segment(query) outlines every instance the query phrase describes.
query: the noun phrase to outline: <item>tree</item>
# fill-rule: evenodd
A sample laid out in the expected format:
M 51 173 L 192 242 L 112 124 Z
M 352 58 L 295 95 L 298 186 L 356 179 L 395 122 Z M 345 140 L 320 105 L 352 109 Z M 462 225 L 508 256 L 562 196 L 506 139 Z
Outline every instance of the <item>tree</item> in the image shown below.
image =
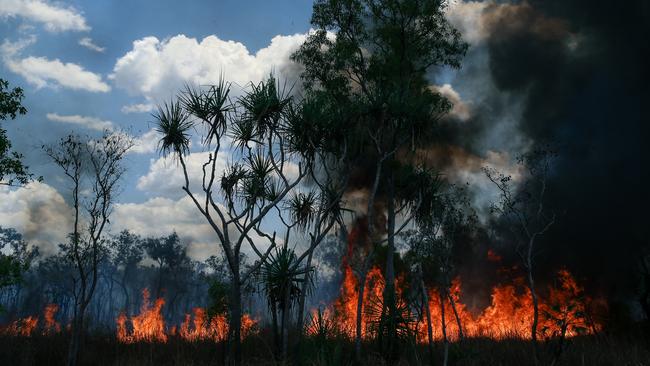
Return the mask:
M 112 251 L 112 257 L 114 265 L 122 272 L 121 276 L 117 279 L 118 283 L 122 290 L 124 298 L 123 312 L 128 313 L 130 308 L 130 299 L 127 280 L 135 271 L 138 265 L 143 259 L 143 247 L 142 240 L 139 236 L 128 231 L 124 230 L 114 239 L 110 247 Z
M 165 271 L 169 271 L 189 261 L 186 251 L 188 249 L 180 243 L 180 239 L 176 232 L 174 232 L 167 237 L 157 238 L 148 238 L 144 240 L 143 247 L 149 257 L 158 264 L 158 272 L 155 297 L 160 297 L 162 288 L 162 280 Z
M 534 149 L 518 157 L 516 162 L 523 172 L 522 181 L 517 184 L 510 175 L 506 175 L 492 168 L 484 167 L 483 169 L 486 176 L 499 192 L 499 200 L 490 206 L 491 212 L 499 215 L 499 219 L 504 220 L 514 236 L 517 244 L 515 250 L 519 256 L 526 273 L 527 286 L 531 295 L 533 307 L 533 320 L 531 326 L 531 337 L 535 354 L 535 361 L 537 361 L 537 345 L 539 314 L 538 298 L 535 283 L 535 258 L 538 252 L 537 244 L 539 240 L 554 224 L 557 216 L 548 207 L 547 203 L 548 179 L 557 153 L 548 147 Z
M 96 139 L 70 135 L 51 146 L 43 146 L 44 151 L 61 170 L 71 185 L 73 215 L 73 226 L 69 238 L 69 243 L 62 245 L 62 250 L 67 260 L 71 262 L 75 270 L 72 277 L 74 304 L 71 328 L 72 334 L 68 355 L 68 365 L 73 366 L 77 364 L 84 324 L 86 310 L 91 301 L 98 282 L 98 265 L 105 253 L 104 232 L 109 222 L 121 178 L 125 171 L 122 163 L 126 153 L 133 145 L 133 140 L 125 134 L 105 132 L 103 136 Z
M 268 303 L 272 313 L 274 337 L 276 342 L 277 355 L 286 363 L 288 354 L 288 339 L 290 311 L 300 297 L 303 290 L 307 291 L 311 288 L 303 286 L 303 281 L 309 281 L 310 277 L 305 275 L 312 270 L 310 267 L 300 267 L 295 252 L 289 248 L 287 242 L 280 248 L 276 249 L 274 253 L 269 256 L 261 269 L 261 280 Z M 280 328 L 278 332 L 278 315 L 281 311 Z
M 453 250 L 465 238 L 472 235 L 477 224 L 477 216 L 472 207 L 465 187 L 446 184 L 435 197 L 431 205 L 417 213 L 416 221 L 418 230 L 416 234 L 410 238 L 410 251 L 408 255 L 419 283 L 419 288 L 425 312 L 431 359 L 433 364 L 433 342 L 432 323 L 429 304 L 429 298 L 430 288 L 437 286 L 441 313 L 441 324 L 444 346 L 443 365 L 447 365 L 448 359 L 449 342 L 446 326 L 445 302 L 450 303 L 457 324 L 459 339 L 463 340 L 463 330 L 462 323 L 457 310 L 455 300 L 450 291 L 452 278 L 454 274 Z
M 404 226 L 396 226 L 396 216 L 407 212 L 411 204 L 398 207 L 397 177 L 395 172 L 400 165 L 409 165 L 408 160 L 397 156 L 429 142 L 425 140 L 435 129 L 436 121 L 450 109 L 450 103 L 430 87 L 427 73 L 435 67 L 459 67 L 467 46 L 461 39 L 459 32 L 449 25 L 444 15 L 444 2 L 437 0 L 320 0 L 315 2 L 311 22 L 315 30 L 292 58 L 305 66 L 303 77 L 307 91 L 328 95 L 346 110 L 347 119 L 352 122 L 348 132 L 357 138 L 357 152 L 370 160 L 367 174 L 372 177 L 369 186 L 367 213 L 368 233 L 375 247 L 385 241 L 388 247 L 385 273 L 386 285 L 384 303 L 388 316 L 388 342 L 384 348 L 390 358 L 396 354 L 395 334 L 396 300 L 394 262 L 395 236 Z M 360 362 L 360 327 L 357 325 L 356 354 Z M 386 215 L 385 227 L 377 227 L 379 215 Z M 379 203 L 384 203 L 386 212 L 378 212 Z M 365 277 L 358 280 L 362 291 Z
M 268 214 L 297 186 L 309 172 L 300 152 L 300 136 L 290 136 L 293 127 L 288 113 L 292 100 L 287 91 L 279 86 L 271 75 L 267 80 L 249 86 L 234 103 L 229 97 L 231 86 L 223 81 L 207 88 L 197 89 L 189 86 L 182 92 L 177 100 L 159 107 L 154 116 L 162 137 L 160 141 L 160 150 L 163 155 L 173 154 L 180 164 L 184 178 L 183 190 L 213 230 L 228 264 L 231 281 L 231 293 L 229 319 L 230 363 L 239 365 L 241 361 L 241 307 L 242 287 L 260 267 L 276 246 L 276 233 L 267 233 L 262 226 Z M 201 145 L 209 152 L 206 162 L 202 164 L 202 177 L 196 180 L 185 161 L 190 155 L 190 132 L 195 126 L 202 131 Z M 243 245 L 248 245 L 257 257 L 255 264 L 248 268 L 242 268 L 240 260 Z M 221 173 L 218 168 L 219 154 L 231 154 L 232 162 Z M 200 181 L 200 193 L 189 183 Z M 261 240 L 268 246 L 264 250 L 256 240 Z
M 2 228 L 0 225 L 0 291 L 7 287 L 19 284 L 25 271 L 27 271 L 33 261 L 39 254 L 38 248 L 33 246 L 29 248 L 27 242 L 23 240 L 22 235 L 14 229 L 8 228 Z M 0 314 L 4 311 L 2 305 L 0 305 Z
M 0 124 L 0 185 L 13 185 L 17 183 L 22 186 L 32 180 L 33 175 L 29 173 L 28 168 L 21 160 L 23 156 L 15 151 L 11 151 L 12 144 L 8 138 L 6 130 L 2 129 Z M 4 121 L 8 118 L 13 120 L 19 115 L 23 115 L 27 113 L 27 109 L 21 103 L 24 96 L 23 91 L 20 87 L 11 89 L 10 90 L 8 81 L 0 78 L 0 120 Z

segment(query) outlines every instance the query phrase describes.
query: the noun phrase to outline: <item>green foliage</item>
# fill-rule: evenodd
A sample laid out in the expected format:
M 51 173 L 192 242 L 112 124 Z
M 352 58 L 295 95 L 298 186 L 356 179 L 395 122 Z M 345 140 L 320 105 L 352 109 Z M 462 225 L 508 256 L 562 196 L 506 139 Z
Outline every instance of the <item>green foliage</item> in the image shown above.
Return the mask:
M 15 229 L 0 227 L 0 290 L 4 287 L 19 284 L 22 280 L 23 273 L 28 270 L 32 262 L 39 254 L 38 247 L 33 247 L 29 248 L 27 242 L 23 240 L 22 235 L 18 233 Z M 3 311 L 2 306 L 0 306 L 0 313 Z
M 26 184 L 33 179 L 33 175 L 29 173 L 28 168 L 22 161 L 23 155 L 11 150 L 12 145 L 5 130 L 0 127 L 0 185 L 12 185 L 16 183 L 20 185 Z M 10 90 L 8 81 L 0 78 L 0 120 L 6 120 L 7 118 L 14 119 L 19 115 L 23 115 L 27 113 L 26 108 L 21 104 L 24 97 L 23 91 L 20 87 L 11 89 Z
M 222 279 L 224 278 L 218 278 L 216 277 L 211 280 L 208 292 L 209 304 L 207 309 L 209 318 L 217 315 L 221 315 L 228 314 L 229 310 L 229 298 L 231 289 L 229 284 Z
M 159 145 L 160 152 L 165 156 L 171 153 L 178 154 L 185 154 L 189 153 L 190 136 L 189 132 L 194 125 L 186 111 L 182 107 L 180 101 L 172 101 L 158 107 L 158 111 L 153 114 L 153 116 L 157 122 L 157 126 L 156 130 L 162 135 Z
M 312 269 L 299 266 L 297 262 L 297 257 L 294 251 L 286 246 L 282 246 L 269 256 L 267 260 L 261 268 L 261 283 L 265 294 L 270 305 L 273 303 L 277 305 L 278 309 L 289 310 L 302 291 L 302 284 L 305 280 L 305 274 L 313 270 Z M 288 302 L 286 297 L 287 293 L 289 295 Z M 312 276 L 309 276 L 311 282 Z
M 458 68 L 468 45 L 461 40 L 460 33 L 445 21 L 443 4 L 436 0 L 320 0 L 315 3 L 311 22 L 316 30 L 292 57 L 305 66 L 305 71 L 302 75 L 308 91 L 318 95 L 324 93 L 349 114 L 353 122 L 351 127 L 374 136 L 372 141 L 366 140 L 360 144 L 377 143 L 386 151 L 407 139 L 422 141 L 430 135 L 437 119 L 451 108 L 451 104 L 441 95 L 430 88 L 426 75 L 430 68 L 444 66 Z

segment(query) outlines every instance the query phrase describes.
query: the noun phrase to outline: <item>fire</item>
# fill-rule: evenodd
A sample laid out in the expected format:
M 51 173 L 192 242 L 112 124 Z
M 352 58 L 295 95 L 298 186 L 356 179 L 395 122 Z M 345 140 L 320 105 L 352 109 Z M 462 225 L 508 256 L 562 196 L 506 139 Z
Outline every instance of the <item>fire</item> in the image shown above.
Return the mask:
M 5 334 L 15 336 L 22 336 L 26 337 L 31 336 L 36 332 L 39 322 L 39 316 L 29 316 L 14 321 L 6 327 L 0 329 L 0 334 Z M 61 328 L 60 324 L 55 319 L 56 312 L 58 311 L 58 305 L 54 304 L 49 304 L 44 307 L 43 316 L 44 321 L 41 329 L 42 335 L 48 335 L 61 332 Z
M 161 298 L 156 299 L 155 303 L 152 306 L 149 299 L 150 295 L 148 289 L 144 289 L 142 293 L 143 300 L 141 305 L 140 314 L 131 318 L 132 331 L 130 335 L 127 329 L 127 316 L 123 313 L 119 315 L 117 321 L 117 336 L 119 341 L 125 343 L 129 343 L 142 341 L 151 342 L 155 341 L 160 342 L 167 342 L 167 335 L 165 331 L 165 323 L 161 311 L 165 301 Z
M 350 266 L 346 265 L 344 269 L 344 279 L 341 288 L 341 293 L 334 306 L 334 315 L 335 321 L 338 325 L 341 332 L 351 337 L 356 334 L 356 318 L 359 295 L 358 281 Z M 384 279 L 379 268 L 374 267 L 367 273 L 365 284 L 362 307 L 362 324 L 361 333 L 364 338 L 368 333 L 368 325 L 372 323 L 373 319 L 371 314 L 366 310 L 369 304 L 378 302 L 382 297 L 385 285 Z
M 470 311 L 461 300 L 462 286 L 460 279 L 456 278 L 452 282 L 448 295 L 442 299 L 438 290 L 434 288 L 428 291 L 430 313 L 434 340 L 443 340 L 441 307 L 444 306 L 446 337 L 451 341 L 459 340 L 461 333 L 465 337 L 488 337 L 494 339 L 504 339 L 509 338 L 530 339 L 533 319 L 533 307 L 532 298 L 523 279 L 516 279 L 513 284 L 496 285 L 491 292 L 491 303 L 477 314 Z M 561 336 L 570 337 L 598 332 L 602 327 L 588 318 L 588 304 L 593 301 L 584 294 L 584 290 L 567 270 L 560 270 L 557 275 L 557 285 L 550 286 L 538 294 L 539 306 L 538 338 L 549 338 Z M 324 328 L 333 330 L 353 338 L 356 334 L 356 318 L 359 293 L 358 280 L 350 266 L 344 262 L 342 283 L 339 296 L 335 301 L 331 309 L 319 310 L 312 310 L 312 320 L 307 329 L 308 334 L 318 335 Z M 367 274 L 363 301 L 361 331 L 362 337 L 366 339 L 371 337 L 369 325 L 376 321 L 376 313 L 368 310 L 371 304 L 380 304 L 385 284 L 380 268 L 374 267 Z M 423 314 L 419 320 L 415 320 L 414 331 L 419 342 L 428 342 L 428 335 L 426 318 Z M 398 297 L 401 298 L 402 280 L 396 280 Z
M 228 334 L 228 321 L 224 315 L 218 315 L 208 318 L 205 309 L 198 307 L 193 309 L 192 315 L 186 314 L 183 322 L 179 327 L 173 326 L 166 332 L 165 322 L 161 312 L 165 302 L 162 298 L 157 299 L 152 306 L 149 300 L 149 293 L 146 288 L 143 292 L 143 303 L 139 315 L 132 317 L 130 321 L 131 332 L 129 332 L 128 317 L 123 313 L 117 317 L 117 340 L 123 343 L 146 342 L 166 342 L 169 336 L 176 336 L 190 342 L 211 340 L 217 342 L 225 340 Z M 253 333 L 257 322 L 246 313 L 242 318 L 242 337 L 247 337 Z
M 45 307 L 43 315 L 44 319 L 43 334 L 45 335 L 49 334 L 58 333 L 61 331 L 61 325 L 55 320 L 55 316 L 59 308 L 57 304 L 49 304 Z

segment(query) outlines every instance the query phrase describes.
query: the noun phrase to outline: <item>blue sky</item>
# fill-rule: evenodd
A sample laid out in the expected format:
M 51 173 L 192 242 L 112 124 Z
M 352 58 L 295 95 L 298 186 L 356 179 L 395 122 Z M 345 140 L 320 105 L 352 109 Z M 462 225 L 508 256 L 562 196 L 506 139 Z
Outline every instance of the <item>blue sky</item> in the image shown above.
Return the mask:
M 137 144 L 126 160 L 128 170 L 111 222 L 111 232 L 127 229 L 143 235 L 165 235 L 174 230 L 191 245 L 190 255 L 200 259 L 216 252 L 215 235 L 181 190 L 182 176 L 177 166 L 171 161 L 159 157 L 155 149 L 158 138 L 151 123 L 150 108 L 167 100 L 186 83 L 203 85 L 216 82 L 221 74 L 237 86 L 259 81 L 271 72 L 290 83 L 299 81 L 300 67 L 289 60 L 289 56 L 304 40 L 309 30 L 312 2 L 295 0 L 252 1 L 192 1 L 146 0 L 118 1 L 100 0 L 86 1 L 0 0 L 0 75 L 14 86 L 21 86 L 25 91 L 26 116 L 3 123 L 16 149 L 25 155 L 25 160 L 33 172 L 44 177 L 44 182 L 18 188 L 0 187 L 0 226 L 16 228 L 44 252 L 52 254 L 57 243 L 63 241 L 70 227 L 70 211 L 65 180 L 40 150 L 43 144 L 51 144 L 71 132 L 98 136 L 104 128 L 129 131 L 137 140 Z M 466 60 L 471 77 L 463 77 L 463 73 L 441 72 L 431 82 L 455 104 L 453 113 L 465 121 L 471 113 L 472 103 L 477 103 L 493 89 L 490 79 L 475 76 L 488 75 L 482 32 L 479 23 L 482 11 L 489 2 L 454 2 L 448 13 L 449 20 L 464 33 L 472 48 Z M 470 170 L 459 175 L 459 179 L 469 180 L 482 175 L 479 168 L 486 163 L 507 167 L 509 155 L 489 150 L 484 157 L 474 157 Z M 207 156 L 195 146 L 187 164 L 198 169 Z M 485 141 L 504 141 L 503 132 L 512 127 L 507 115 L 503 127 Z
M 63 116 L 77 115 L 111 122 L 117 127 L 130 129 L 135 135 L 146 132 L 151 128 L 149 113 L 124 113 L 120 110 L 126 105 L 146 102 L 142 96 L 113 85 L 107 78 L 113 71 L 117 60 L 133 49 L 133 41 L 152 36 L 162 40 L 181 35 L 200 40 L 210 35 L 242 43 L 252 54 L 268 46 L 273 36 L 307 32 L 312 2 L 295 0 L 267 1 L 191 1 L 181 5 L 176 1 L 97 1 L 44 2 L 33 1 L 53 8 L 62 9 L 84 19 L 85 27 L 73 27 L 69 29 L 52 31 L 48 22 L 40 21 L 37 16 L 24 14 L 0 14 L 0 33 L 4 42 L 16 43 L 31 38 L 32 43 L 23 49 L 18 57 L 23 58 L 31 56 L 75 64 L 101 77 L 111 90 L 107 92 L 92 92 L 66 87 L 55 81 L 49 81 L 47 86 L 40 86 L 30 82 L 9 68 L 4 61 L 0 66 L 2 77 L 9 80 L 11 85 L 24 87 L 26 97 L 24 103 L 29 111 L 28 115 L 6 126 L 17 149 L 25 153 L 29 164 L 48 181 L 52 173 L 39 150 L 40 145 L 51 142 L 71 131 L 82 133 L 98 133 L 90 129 L 52 121 L 47 118 L 48 113 Z M 121 199 L 128 201 L 143 201 L 144 195 L 134 189 L 138 171 L 145 169 L 150 159 L 156 155 L 152 154 L 130 155 L 133 165 Z M 80 45 L 80 39 L 89 38 L 93 44 L 104 49 L 100 52 Z M 8 7 L 31 1 L 2 1 Z

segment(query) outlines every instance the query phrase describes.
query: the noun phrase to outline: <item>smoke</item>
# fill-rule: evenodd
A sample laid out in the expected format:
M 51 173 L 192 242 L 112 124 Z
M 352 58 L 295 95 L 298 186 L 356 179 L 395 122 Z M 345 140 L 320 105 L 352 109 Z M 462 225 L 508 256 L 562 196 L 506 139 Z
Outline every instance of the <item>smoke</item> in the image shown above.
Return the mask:
M 629 296 L 634 287 L 634 270 L 641 247 L 648 245 L 647 212 L 648 194 L 642 182 L 646 181 L 649 154 L 643 143 L 648 134 L 648 127 L 641 115 L 649 95 L 648 85 L 650 4 L 644 1 L 633 1 L 617 4 L 609 2 L 551 0 L 496 4 L 491 2 L 458 4 L 481 12 L 472 34 L 474 46 L 452 84 L 463 98 L 470 101 L 471 117 L 461 122 L 452 116 L 437 143 L 455 145 L 455 149 L 446 149 L 448 159 L 457 167 L 470 160 L 456 157 L 473 155 L 485 160 L 491 150 L 511 155 L 551 142 L 560 147 L 560 156 L 550 181 L 548 196 L 551 206 L 559 215 L 558 223 L 542 240 L 543 251 L 539 259 L 540 272 L 549 272 L 565 265 L 595 286 L 613 296 Z

